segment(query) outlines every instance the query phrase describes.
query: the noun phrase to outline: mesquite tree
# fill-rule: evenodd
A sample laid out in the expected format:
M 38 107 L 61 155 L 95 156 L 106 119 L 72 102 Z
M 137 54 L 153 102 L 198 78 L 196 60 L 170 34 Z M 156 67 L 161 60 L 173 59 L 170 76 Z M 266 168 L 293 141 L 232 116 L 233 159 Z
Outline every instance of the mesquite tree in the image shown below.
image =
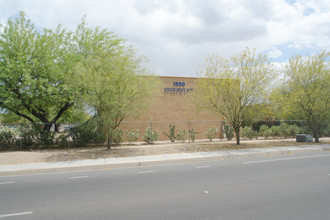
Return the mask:
M 195 94 L 199 105 L 212 110 L 218 113 L 228 121 L 235 131 L 236 135 L 237 144 L 240 144 L 240 129 L 247 113 L 248 107 L 261 102 L 265 96 L 265 92 L 270 83 L 275 75 L 271 67 L 268 63 L 268 58 L 263 54 L 257 54 L 254 49 L 253 52 L 246 48 L 242 53 L 231 57 L 230 59 L 226 59 L 216 54 L 210 55 L 202 65 L 200 72 L 202 77 L 198 81 Z

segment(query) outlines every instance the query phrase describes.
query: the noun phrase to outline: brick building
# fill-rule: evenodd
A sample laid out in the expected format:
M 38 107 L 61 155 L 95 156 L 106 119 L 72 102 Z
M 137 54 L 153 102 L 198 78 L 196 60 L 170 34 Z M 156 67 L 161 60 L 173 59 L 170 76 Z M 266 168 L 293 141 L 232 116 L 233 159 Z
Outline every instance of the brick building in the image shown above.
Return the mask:
M 168 132 L 169 125 L 176 125 L 176 134 L 183 128 L 187 131 L 192 128 L 199 133 L 195 138 L 205 138 L 205 131 L 209 128 L 219 128 L 218 138 L 223 138 L 221 117 L 213 112 L 204 110 L 203 111 L 197 110 L 190 92 L 195 91 L 195 85 L 197 78 L 189 77 L 176 77 L 158 76 L 162 83 L 158 89 L 157 87 L 159 93 L 155 93 L 155 100 L 153 100 L 151 108 L 143 115 L 136 119 L 130 118 L 126 119 L 121 126 L 121 130 L 134 129 L 138 128 L 142 137 L 146 128 L 152 126 L 153 129 L 157 129 L 160 135 L 158 140 L 169 140 L 162 132 Z

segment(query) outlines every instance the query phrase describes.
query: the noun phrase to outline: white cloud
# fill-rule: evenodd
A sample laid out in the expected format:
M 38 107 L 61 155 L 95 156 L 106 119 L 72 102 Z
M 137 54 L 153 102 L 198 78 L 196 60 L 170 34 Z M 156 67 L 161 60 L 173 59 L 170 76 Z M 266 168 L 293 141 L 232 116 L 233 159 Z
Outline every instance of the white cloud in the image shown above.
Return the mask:
M 281 56 L 282 54 L 282 52 L 275 47 L 272 47 L 270 51 L 268 52 L 268 56 L 271 58 L 277 58 Z
M 285 57 L 286 50 L 279 50 L 279 45 L 292 45 L 291 50 L 297 50 L 297 54 L 306 48 L 321 49 L 330 49 L 330 0 L 298 0 L 291 4 L 283 0 L 175 0 L 124 0 L 120 1 L 114 0 L 6 0 L 0 0 L 0 18 L 2 22 L 13 16 L 17 16 L 19 10 L 24 10 L 34 23 L 38 26 L 53 28 L 60 23 L 70 29 L 75 28 L 83 16 L 87 14 L 87 22 L 92 26 L 98 26 L 109 29 L 135 46 L 139 51 L 150 59 L 150 65 L 156 74 L 163 75 L 196 76 L 197 66 L 205 59 L 207 55 L 216 52 L 225 57 L 238 53 L 246 47 L 255 48 L 260 52 L 267 52 L 271 58 Z

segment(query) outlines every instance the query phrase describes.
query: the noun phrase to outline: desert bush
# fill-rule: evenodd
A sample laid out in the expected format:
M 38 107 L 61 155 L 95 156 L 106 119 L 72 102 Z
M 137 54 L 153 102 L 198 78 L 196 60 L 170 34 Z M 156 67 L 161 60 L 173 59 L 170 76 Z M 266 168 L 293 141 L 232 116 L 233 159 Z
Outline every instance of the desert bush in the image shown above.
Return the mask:
M 280 137 L 281 135 L 281 127 L 279 126 L 273 126 L 269 128 L 271 132 L 271 136 L 276 137 Z
M 178 136 L 177 134 L 177 139 L 182 142 L 185 142 L 188 137 L 188 134 L 186 130 L 184 129 L 185 130 L 180 130 Z
M 42 131 L 42 126 L 34 124 L 22 124 L 20 127 L 20 144 L 22 148 L 30 147 L 38 144 L 39 140 L 38 142 L 39 137 L 38 137 Z
M 66 133 L 62 134 L 61 134 L 57 137 L 56 141 L 58 146 L 62 148 L 67 147 L 69 147 L 68 139 L 69 135 Z
M 259 130 L 259 134 L 265 138 L 266 139 L 271 136 L 272 132 L 268 127 L 268 126 L 264 124 L 265 125 L 261 125 Z
M 168 133 L 163 132 L 163 134 L 167 136 L 170 140 L 171 142 L 175 142 L 175 141 L 177 137 L 175 134 L 175 125 L 171 126 L 173 125 L 169 125 L 170 128 L 169 129 Z
M 252 126 L 244 126 L 246 127 L 242 128 L 242 137 L 245 137 L 250 139 L 250 140 L 256 137 L 257 136 L 257 132 L 252 129 Z
M 49 147 L 57 145 L 58 141 L 56 137 L 56 133 L 53 131 L 45 132 L 43 129 L 44 124 L 40 124 L 36 123 L 37 124 L 22 124 L 18 127 L 17 131 L 18 131 L 19 140 L 17 140 L 17 146 L 18 144 L 21 148 L 21 149 L 25 148 L 34 147 L 42 147 L 46 146 Z
M 117 128 L 113 130 L 111 134 L 111 138 L 113 143 L 118 144 L 122 143 L 123 139 L 123 131 L 118 128 Z
M 134 132 L 134 129 L 130 129 L 132 130 L 126 130 L 127 141 L 130 143 L 138 141 L 140 134 L 139 129 L 136 129 Z
M 4 126 L 0 128 L 0 150 L 4 150 L 15 146 L 16 140 L 16 136 L 18 133 L 15 129 L 7 126 Z
M 327 122 L 329 123 L 323 123 L 322 126 L 322 130 L 321 128 L 322 133 L 321 136 L 326 137 L 330 137 L 330 121 Z
M 51 132 L 42 132 L 38 133 L 37 138 L 37 144 L 44 146 L 48 146 L 48 147 L 56 145 L 57 143 L 55 136 L 55 132 L 49 131 Z
M 302 129 L 296 125 L 290 125 L 289 128 L 289 135 L 294 136 L 300 133 L 301 131 L 302 133 Z
M 286 123 L 281 123 L 280 128 L 281 136 L 284 136 L 282 137 L 287 138 L 290 134 L 290 126 Z
M 228 140 L 230 140 L 234 137 L 233 130 L 233 129 L 230 125 L 226 124 L 224 126 L 224 132 L 226 136 L 227 141 Z
M 144 141 L 148 144 L 152 144 L 154 142 L 158 140 L 159 134 L 157 129 L 153 130 L 152 131 L 151 127 L 148 127 L 145 131 L 145 133 L 143 137 Z
M 212 140 L 218 132 L 218 128 L 208 128 L 205 132 L 205 137 L 206 135 L 207 139 L 209 139 L 211 143 Z
M 83 146 L 89 143 L 104 143 L 105 141 L 105 135 L 101 129 L 101 127 L 98 122 L 97 118 L 93 118 L 78 126 L 71 128 L 69 133 L 72 138 L 72 141 L 74 145 L 79 146 Z
M 189 129 L 189 134 L 191 142 L 194 142 L 196 137 L 194 136 L 199 133 L 196 131 L 194 131 L 193 127 L 190 131 Z

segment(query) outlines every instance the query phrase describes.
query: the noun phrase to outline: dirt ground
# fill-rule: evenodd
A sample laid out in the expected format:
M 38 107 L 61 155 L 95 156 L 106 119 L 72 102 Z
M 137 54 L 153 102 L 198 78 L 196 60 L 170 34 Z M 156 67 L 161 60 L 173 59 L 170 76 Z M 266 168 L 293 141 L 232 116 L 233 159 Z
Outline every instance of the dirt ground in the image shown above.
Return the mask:
M 253 148 L 270 147 L 275 147 L 299 145 L 312 145 L 316 143 L 297 143 L 295 139 L 276 139 L 274 140 L 242 140 L 240 145 L 236 145 L 234 141 L 229 141 L 219 140 L 211 142 L 207 142 L 206 140 L 193 143 L 177 143 L 161 142 L 151 145 L 145 145 L 138 143 L 132 145 L 124 144 L 119 146 L 115 146 L 108 150 L 103 146 L 92 146 L 80 148 L 76 148 L 55 150 L 24 151 L 10 152 L 0 152 L 0 165 L 20 164 L 31 163 L 45 162 L 66 161 L 86 159 L 108 158 L 115 157 L 126 157 L 152 155 L 196 152 L 219 151 Z M 320 138 L 320 144 L 330 144 L 330 138 Z

